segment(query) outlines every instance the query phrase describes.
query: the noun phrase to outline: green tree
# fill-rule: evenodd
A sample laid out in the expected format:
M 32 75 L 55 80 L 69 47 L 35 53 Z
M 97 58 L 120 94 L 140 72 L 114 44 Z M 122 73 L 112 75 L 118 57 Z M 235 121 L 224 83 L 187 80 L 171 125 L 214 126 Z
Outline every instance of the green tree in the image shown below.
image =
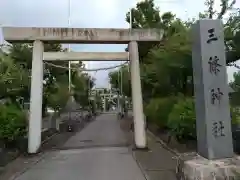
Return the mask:
M 186 95 L 193 95 L 193 88 L 191 47 L 191 35 L 190 37 L 191 26 L 195 21 L 194 19 L 184 22 L 177 18 L 171 12 L 167 12 L 160 15 L 160 11 L 158 7 L 155 6 L 153 0 L 146 0 L 136 4 L 136 7 L 131 9 L 132 15 L 132 22 L 133 28 L 160 28 L 164 30 L 163 38 L 161 42 L 157 43 L 139 43 L 139 51 L 141 71 L 141 76 L 144 100 L 146 101 L 153 97 L 169 96 L 180 92 Z M 236 13 L 231 15 L 227 23 L 224 25 L 225 29 L 225 36 L 226 38 L 225 43 L 228 50 L 226 51 L 227 57 L 227 63 L 237 60 L 239 55 L 239 43 L 238 39 L 239 33 L 239 14 Z M 203 17 L 217 18 L 221 19 L 234 6 L 235 2 L 234 0 L 221 0 L 221 7 L 220 11 L 216 11 L 213 9 L 214 1 L 210 0 L 206 2 L 207 9 L 204 13 L 200 14 Z M 113 77 L 110 83 L 114 86 L 117 86 L 116 76 L 117 78 L 116 72 L 112 72 L 109 77 Z M 126 21 L 130 23 L 130 11 L 126 15 Z
M 65 107 L 68 100 L 70 96 L 70 94 L 68 88 L 68 84 L 64 84 L 58 83 L 56 84 L 56 88 L 54 93 L 50 93 L 48 97 L 47 96 L 48 100 L 48 106 L 55 110 L 55 112 L 59 112 L 60 111 Z
M 91 89 L 93 88 L 94 84 L 94 80 L 91 76 L 86 73 L 81 73 L 81 72 L 77 74 L 76 74 L 73 79 L 73 84 L 74 86 L 73 91 L 73 95 L 76 101 L 77 102 L 84 108 L 85 108 L 89 107 L 90 103 L 89 94 Z
M 102 99 L 99 93 L 96 93 L 95 98 L 96 107 L 98 110 L 102 110 L 103 108 L 102 104 L 103 105 L 102 103 Z
M 240 13 L 239 9 L 235 9 L 234 6 L 236 4 L 236 0 L 221 0 L 220 7 L 220 8 L 215 5 L 216 1 L 214 0 L 206 0 L 205 4 L 207 8 L 204 13 L 199 13 L 199 17 L 201 18 L 218 19 L 223 19 L 226 14 L 230 14 L 227 21 L 224 25 L 225 44 L 226 50 L 226 57 L 227 63 L 230 63 L 235 61 L 239 59 L 240 57 L 240 52 L 239 50 L 240 46 L 239 42 L 240 32 L 240 19 L 239 17 Z
M 240 15 L 239 11 L 236 12 L 231 14 L 228 20 L 225 24 L 224 26 L 225 42 L 226 51 L 227 63 L 231 63 L 239 59 L 240 59 Z
M 230 86 L 230 88 L 231 86 L 234 91 L 234 93 L 230 94 L 231 104 L 234 106 L 239 106 L 240 102 L 239 103 L 240 93 L 240 71 L 236 72 L 233 75 L 233 81 L 229 83 Z
M 236 0 L 221 0 L 220 5 L 220 10 L 214 9 L 214 8 L 216 1 L 217 0 L 206 0 L 205 3 L 205 4 L 207 8 L 203 14 L 202 12 L 202 16 L 204 17 L 208 17 L 210 19 L 214 19 L 214 18 L 218 19 L 222 19 L 223 17 L 228 11 L 233 9 L 235 4 L 236 4 Z
M 174 15 L 170 12 L 163 13 L 161 17 L 159 8 L 155 7 L 154 0 L 146 0 L 140 2 L 136 4 L 136 8 L 132 8 L 131 10 L 132 18 L 132 28 L 158 28 L 164 30 L 164 38 L 168 36 L 166 35 L 169 34 L 174 33 L 174 28 L 172 28 L 171 24 L 174 19 L 175 19 L 175 15 Z M 139 43 L 139 56 L 141 61 L 143 60 L 145 56 L 149 53 L 150 49 L 155 46 L 161 44 L 157 42 L 149 42 L 147 43 Z M 126 20 L 129 24 L 130 22 L 130 13 L 129 11 L 126 15 Z M 169 30 L 170 31 L 165 31 L 165 30 Z
M 46 111 L 46 109 L 49 103 L 49 99 L 48 98 L 50 93 L 55 93 L 56 88 L 58 83 L 67 83 L 68 81 L 68 70 L 63 68 L 60 68 L 46 64 L 44 66 L 44 77 L 43 77 L 45 84 L 44 83 L 43 102 L 43 115 Z M 4 53 L 11 59 L 12 59 L 14 65 L 19 66 L 26 72 L 28 72 L 30 78 L 32 64 L 32 48 L 33 48 L 32 44 L 21 44 L 17 43 L 15 44 L 10 45 L 7 47 L 8 51 L 8 52 Z M 24 99 L 25 103 L 30 101 L 30 79 L 29 80 L 27 84 L 26 83 L 23 90 L 18 92 L 18 96 Z M 60 51 L 64 51 L 66 50 L 62 48 L 60 44 L 44 44 L 44 51 L 46 52 L 50 51 L 53 52 Z M 60 61 L 58 62 L 53 62 L 52 64 L 60 66 L 66 66 L 67 68 L 67 62 Z
M 131 84 L 129 68 L 127 65 L 124 66 L 115 71 L 110 72 L 109 75 L 110 83 L 112 87 L 112 88 L 116 89 L 121 90 L 122 87 L 123 94 L 126 96 L 131 97 Z M 122 77 L 121 75 L 122 72 Z
M 24 92 L 28 91 L 29 84 L 30 80 L 30 75 L 28 71 L 24 71 L 26 70 L 18 64 L 15 64 L 11 57 L 10 57 L 3 53 L 0 53 L 0 84 L 1 88 L 0 89 L 1 99 L 7 98 L 11 99 L 11 101 L 16 103 L 18 99 L 22 97 L 21 94 L 24 94 Z

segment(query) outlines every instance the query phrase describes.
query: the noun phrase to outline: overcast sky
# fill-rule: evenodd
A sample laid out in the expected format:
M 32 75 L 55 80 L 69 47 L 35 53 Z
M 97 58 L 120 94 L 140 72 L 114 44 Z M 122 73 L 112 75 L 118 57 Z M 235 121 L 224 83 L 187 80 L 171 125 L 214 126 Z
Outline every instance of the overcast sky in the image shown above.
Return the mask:
M 68 27 L 69 7 L 69 0 L 0 0 L 0 25 L 5 26 L 52 27 Z M 78 0 L 71 0 L 70 11 L 70 27 L 89 28 L 128 28 L 129 25 L 125 22 L 125 15 L 128 10 L 136 4 L 137 0 L 88 0 L 84 1 Z M 184 19 L 195 17 L 204 10 L 204 0 L 156 0 L 156 5 L 159 6 L 162 12 L 171 11 L 181 18 Z M 124 51 L 125 45 L 71 45 L 71 49 L 75 51 L 104 51 L 108 52 L 119 51 Z M 92 73 L 97 80 L 96 83 L 98 87 L 106 87 L 107 85 L 108 71 L 101 71 L 96 73 Z M 90 68 L 106 67 L 113 66 L 122 62 L 91 62 L 86 65 Z M 229 81 L 230 79 L 231 81 L 233 72 L 237 70 L 233 68 L 228 68 Z M 237 1 L 236 7 L 240 8 L 240 1 Z M 0 42 L 2 37 L 0 36 Z

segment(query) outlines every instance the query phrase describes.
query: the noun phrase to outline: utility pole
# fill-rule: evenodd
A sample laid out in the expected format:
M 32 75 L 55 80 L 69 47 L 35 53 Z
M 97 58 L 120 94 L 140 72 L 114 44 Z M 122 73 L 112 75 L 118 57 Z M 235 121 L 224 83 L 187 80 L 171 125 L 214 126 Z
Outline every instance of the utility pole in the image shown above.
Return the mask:
M 69 97 L 70 105 L 73 101 L 73 97 L 71 93 L 71 61 L 69 61 L 68 64 L 69 68 L 68 66 L 69 72 L 68 70 L 69 74 L 68 74 L 69 76 L 69 95 L 70 95 Z M 68 13 L 68 27 L 70 27 L 71 21 L 70 23 L 71 9 L 71 0 L 69 0 Z M 71 107 L 69 108 L 68 117 L 69 115 L 68 119 L 71 120 L 71 113 L 70 109 Z M 68 44 L 68 52 L 70 52 L 70 44 Z
M 69 70 L 69 93 L 71 93 L 71 61 L 68 62 Z M 71 21 L 70 22 L 71 12 L 71 0 L 69 0 L 68 13 L 68 27 L 70 27 Z M 70 52 L 70 43 L 68 46 L 68 52 Z
M 120 72 L 118 69 L 118 112 L 120 112 L 120 86 L 119 88 L 120 84 Z

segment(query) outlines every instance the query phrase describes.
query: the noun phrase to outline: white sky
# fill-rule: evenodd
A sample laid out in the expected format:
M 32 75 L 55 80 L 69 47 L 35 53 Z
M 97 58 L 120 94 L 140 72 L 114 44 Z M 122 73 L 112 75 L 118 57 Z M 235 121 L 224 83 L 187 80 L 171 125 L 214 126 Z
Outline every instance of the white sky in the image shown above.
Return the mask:
M 0 0 L 0 24 L 3 25 L 21 26 L 54 27 L 67 27 L 68 25 L 69 0 L 4 0 Z M 71 27 L 89 28 L 93 27 L 110 28 L 126 28 L 129 26 L 125 21 L 125 15 L 128 10 L 136 4 L 137 0 L 88 0 L 84 1 L 76 0 L 71 0 Z M 155 0 L 157 6 L 159 6 L 162 12 L 170 11 L 174 13 L 180 18 L 185 19 L 197 16 L 199 12 L 204 12 L 204 0 Z M 73 51 L 124 51 L 125 45 L 71 45 Z M 108 72 L 101 71 L 93 74 L 97 80 L 97 87 L 107 87 L 107 82 Z M 113 66 L 120 63 L 118 62 L 92 62 L 87 64 L 91 68 Z M 233 72 L 237 70 L 234 68 L 228 68 L 229 81 L 230 79 L 231 81 Z M 240 1 L 237 1 L 236 7 L 240 8 Z M 221 0 L 218 0 L 218 5 Z M 1 42 L 1 35 L 0 40 Z

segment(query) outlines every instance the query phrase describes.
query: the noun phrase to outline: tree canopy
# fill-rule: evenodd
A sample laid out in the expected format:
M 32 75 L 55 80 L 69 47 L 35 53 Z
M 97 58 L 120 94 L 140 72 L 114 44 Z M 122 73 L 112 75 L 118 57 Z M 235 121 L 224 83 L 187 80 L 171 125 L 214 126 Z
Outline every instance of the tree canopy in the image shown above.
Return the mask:
M 153 0 L 145 0 L 138 3 L 130 10 L 133 18 L 130 18 L 130 11 L 126 15 L 126 20 L 129 24 L 132 19 L 132 28 L 159 28 L 165 31 L 161 42 L 153 43 L 146 43 L 138 42 L 139 56 L 140 60 L 141 80 L 144 106 L 144 113 L 146 117 L 147 123 L 154 123 L 160 130 L 165 129 L 163 130 L 178 140 L 196 140 L 196 121 L 194 101 L 192 62 L 192 35 L 191 37 L 192 26 L 197 19 L 182 20 L 175 15 L 174 12 L 162 12 L 160 7 L 156 7 Z M 235 0 L 221 0 L 220 10 L 214 9 L 216 7 L 215 0 L 206 0 L 206 11 L 199 13 L 199 19 L 207 18 L 210 19 L 223 19 L 224 31 L 224 38 L 226 58 L 226 64 L 231 65 L 240 58 L 240 38 L 240 14 L 240 10 L 234 8 Z M 239 123 L 239 114 L 237 109 L 240 89 L 238 85 L 240 82 L 240 72 L 234 74 L 234 81 L 230 83 L 235 92 L 230 95 L 231 101 L 231 114 L 232 124 Z M 109 76 L 112 87 L 119 87 L 118 73 L 122 70 L 124 77 L 131 77 L 126 69 L 130 67 L 122 67 L 122 68 L 110 73 Z M 123 94 L 131 97 L 131 83 L 127 81 L 131 78 L 122 78 L 123 89 Z
M 30 100 L 31 69 L 32 65 L 32 44 L 21 44 L 17 43 L 6 46 L 8 47 L 1 48 L 0 55 L 1 70 L 0 84 L 2 84 L 0 90 L 2 99 L 10 99 L 13 103 L 20 98 L 24 102 L 29 102 Z M 67 101 L 71 94 L 68 88 L 68 61 L 55 61 L 50 64 L 44 62 L 44 74 L 43 81 L 44 85 L 43 92 L 43 113 L 44 115 L 48 107 L 56 110 L 60 110 L 65 106 Z M 77 93 L 81 92 L 85 92 L 88 86 L 87 83 L 80 84 L 85 81 L 87 82 L 90 78 L 91 87 L 95 84 L 92 78 L 86 74 L 81 75 L 79 68 L 83 68 L 83 64 L 80 60 L 77 64 L 72 64 L 72 68 L 71 73 L 72 84 Z M 60 44 L 44 44 L 44 52 L 52 51 L 50 52 L 67 51 Z M 80 97 L 75 96 L 77 101 Z M 89 96 L 82 96 L 86 99 Z
M 158 43 L 138 43 L 140 61 L 141 75 L 142 89 L 144 101 L 150 100 L 151 98 L 164 97 L 171 95 L 175 95 L 179 93 L 189 96 L 193 95 L 192 59 L 191 46 L 191 26 L 197 19 L 191 19 L 184 21 L 176 17 L 176 15 L 171 12 L 161 12 L 161 7 L 156 7 L 153 0 L 146 0 L 136 4 L 136 7 L 131 9 L 132 18 L 132 28 L 160 28 L 164 30 L 164 33 L 162 41 Z M 227 64 L 235 61 L 239 59 L 240 47 L 240 36 L 239 11 L 231 12 L 227 20 L 224 20 L 224 27 Z M 221 0 L 221 7 L 220 12 L 213 8 L 215 3 L 215 0 L 208 0 L 206 3 L 206 11 L 202 13 L 199 13 L 199 18 L 208 18 L 212 19 L 216 18 L 221 19 L 232 10 L 236 1 L 234 0 Z M 109 73 L 110 81 L 113 87 L 118 87 L 118 69 L 117 71 Z M 124 94 L 130 96 L 131 93 L 128 80 L 130 78 L 123 78 L 123 90 Z M 130 24 L 130 11 L 126 15 L 126 21 Z M 123 70 L 124 77 L 129 77 L 128 72 Z M 128 67 L 124 67 L 123 69 L 128 69 Z

